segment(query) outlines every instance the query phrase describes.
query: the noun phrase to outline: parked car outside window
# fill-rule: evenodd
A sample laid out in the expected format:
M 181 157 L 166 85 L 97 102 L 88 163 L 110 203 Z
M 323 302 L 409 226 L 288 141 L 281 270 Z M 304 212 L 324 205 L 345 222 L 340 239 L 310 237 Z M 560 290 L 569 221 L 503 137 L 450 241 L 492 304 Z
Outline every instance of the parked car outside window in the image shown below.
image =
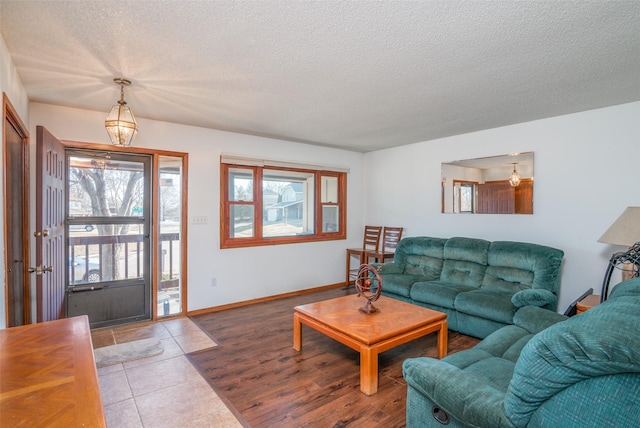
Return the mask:
M 88 261 L 88 271 L 87 268 L 87 259 L 83 257 L 78 257 L 72 258 L 70 257 L 68 262 L 69 264 L 69 276 L 71 285 L 85 283 L 93 283 L 101 281 L 101 275 L 100 264 L 90 259 Z

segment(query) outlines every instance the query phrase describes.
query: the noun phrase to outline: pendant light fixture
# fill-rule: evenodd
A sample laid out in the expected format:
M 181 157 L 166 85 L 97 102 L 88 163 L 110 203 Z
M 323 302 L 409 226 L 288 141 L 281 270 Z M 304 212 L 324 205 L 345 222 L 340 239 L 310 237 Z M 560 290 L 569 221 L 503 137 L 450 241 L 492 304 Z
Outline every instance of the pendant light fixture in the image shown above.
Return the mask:
M 138 127 L 136 121 L 130 108 L 126 106 L 126 102 L 124 99 L 124 86 L 130 86 L 132 81 L 122 78 L 114 78 L 114 82 L 120 86 L 120 99 L 117 105 L 113 106 L 105 122 L 105 127 L 113 145 L 120 146 L 130 146 L 134 135 L 138 132 Z
M 518 187 L 521 181 L 521 178 L 516 169 L 516 163 L 513 163 L 514 167 L 513 171 L 511 174 L 509 178 L 509 182 L 512 187 Z
M 106 167 L 106 160 L 102 159 L 94 159 L 92 160 L 91 161 L 91 165 L 97 169 L 102 170 L 104 170 Z
M 106 168 L 111 157 L 109 152 L 108 152 L 101 156 L 98 156 L 95 158 L 91 160 L 91 166 L 97 169 L 102 170 L 106 169 Z

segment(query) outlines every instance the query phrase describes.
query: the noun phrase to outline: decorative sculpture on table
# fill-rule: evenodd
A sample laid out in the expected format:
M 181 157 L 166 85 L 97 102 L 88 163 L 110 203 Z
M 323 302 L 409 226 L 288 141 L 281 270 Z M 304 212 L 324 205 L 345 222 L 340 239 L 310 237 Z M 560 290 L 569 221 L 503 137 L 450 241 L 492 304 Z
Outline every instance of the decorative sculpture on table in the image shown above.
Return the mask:
M 379 270 L 368 264 L 362 264 L 359 268 L 357 277 L 355 282 L 355 286 L 359 296 L 365 297 L 367 299 L 367 303 L 358 310 L 360 311 L 369 314 L 375 313 L 380 311 L 379 309 L 373 306 L 372 302 L 376 301 L 380 297 L 382 289 L 382 280 L 378 272 Z M 372 291 L 372 286 L 374 287 L 374 291 Z M 375 280 L 376 284 L 372 285 Z

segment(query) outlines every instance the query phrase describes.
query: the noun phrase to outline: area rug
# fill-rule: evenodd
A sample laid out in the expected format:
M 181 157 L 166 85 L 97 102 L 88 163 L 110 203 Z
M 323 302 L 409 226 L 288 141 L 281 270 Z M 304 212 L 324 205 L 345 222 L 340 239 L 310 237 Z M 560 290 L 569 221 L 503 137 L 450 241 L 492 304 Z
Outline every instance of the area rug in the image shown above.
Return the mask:
M 98 368 L 156 355 L 164 351 L 163 347 L 158 339 L 150 338 L 98 348 L 94 350 L 95 361 Z

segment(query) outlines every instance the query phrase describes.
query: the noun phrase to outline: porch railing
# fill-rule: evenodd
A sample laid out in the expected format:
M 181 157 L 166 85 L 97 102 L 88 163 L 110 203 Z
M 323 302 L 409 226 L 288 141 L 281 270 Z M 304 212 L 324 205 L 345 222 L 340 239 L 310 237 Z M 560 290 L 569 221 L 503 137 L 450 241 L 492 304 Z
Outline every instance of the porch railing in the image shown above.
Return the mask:
M 143 234 L 135 235 L 69 237 L 69 284 L 74 284 L 88 281 L 88 272 L 98 270 L 100 274 L 100 279 L 122 279 L 143 277 Z M 180 276 L 179 268 L 174 267 L 174 260 L 179 261 L 180 255 L 174 253 L 179 251 L 180 233 L 164 233 L 159 235 L 160 269 L 161 279 L 173 280 Z M 105 257 L 109 257 L 113 263 L 105 263 Z M 78 279 L 78 273 L 85 273 Z

